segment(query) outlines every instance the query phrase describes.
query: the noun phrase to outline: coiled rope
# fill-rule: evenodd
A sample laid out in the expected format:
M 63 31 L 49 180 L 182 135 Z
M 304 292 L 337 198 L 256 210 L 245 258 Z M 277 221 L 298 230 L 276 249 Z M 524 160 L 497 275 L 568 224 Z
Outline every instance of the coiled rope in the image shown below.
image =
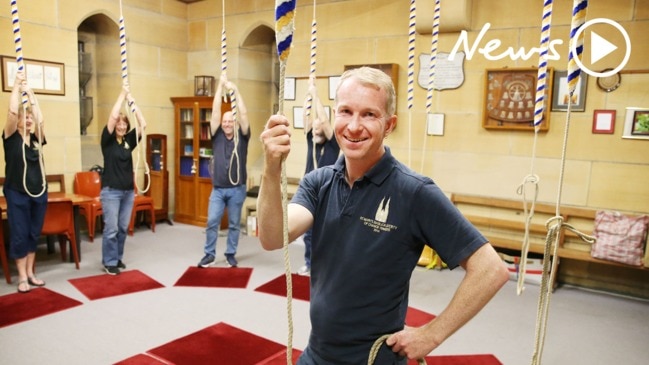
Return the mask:
M 230 157 L 228 175 L 229 180 L 232 185 L 238 185 L 240 181 L 240 157 L 238 152 L 239 136 L 238 109 L 235 90 L 231 89 L 225 91 L 226 95 L 222 98 L 229 98 L 230 102 L 232 115 L 234 122 L 234 132 L 233 136 L 234 144 L 233 152 Z M 221 68 L 222 74 L 227 74 L 227 38 L 225 24 L 225 0 L 222 0 L 222 26 L 221 49 Z M 236 179 L 234 179 L 232 175 L 233 167 L 236 163 Z M 220 94 L 214 97 L 222 97 Z
M 128 85 L 128 68 L 126 44 L 126 40 L 125 23 L 122 10 L 122 0 L 120 0 L 119 36 L 121 65 L 121 75 L 123 85 Z M 146 193 L 149 189 L 150 185 L 150 169 L 145 157 L 141 158 L 141 155 L 146 152 L 141 147 L 136 155 L 136 163 L 134 169 L 134 175 L 139 170 L 140 160 L 144 160 L 144 172 L 146 176 L 145 180 L 146 184 L 145 188 L 141 189 L 137 181 L 137 177 L 133 180 L 138 192 Z M 131 100 L 126 102 L 125 109 L 130 120 L 134 120 L 137 124 L 135 127 L 136 138 L 137 142 L 136 149 L 140 144 L 141 139 L 146 140 L 146 133 L 144 128 L 142 128 L 142 136 L 139 135 L 138 126 L 140 122 L 136 115 L 137 107 L 135 100 L 131 98 Z
M 517 193 L 522 196 L 525 220 L 525 229 L 522 246 L 517 284 L 517 295 L 521 295 L 524 289 L 524 282 L 526 270 L 527 258 L 529 250 L 529 232 L 539 191 L 538 183 L 540 179 L 534 172 L 534 164 L 536 156 L 536 149 L 539 129 L 543 122 L 543 118 L 546 107 L 548 68 L 548 53 L 551 30 L 551 25 L 553 4 L 553 0 L 545 0 L 544 4 L 542 17 L 538 72 L 537 77 L 534 119 L 534 132 L 532 154 L 530 173 L 524 179 L 517 189 Z M 529 184 L 533 189 L 533 195 L 531 203 L 528 211 L 527 190 Z
M 46 175 L 43 156 L 42 132 L 41 125 L 42 115 L 39 115 L 39 120 L 35 120 L 38 142 L 39 160 L 42 182 L 42 190 L 38 193 L 32 195 L 27 186 L 27 168 L 26 149 L 23 141 L 22 151 L 22 155 L 24 167 L 23 172 L 23 186 L 26 193 L 32 197 L 39 197 L 43 195 L 47 188 Z M 18 71 L 25 71 L 25 67 L 23 55 L 22 40 L 20 29 L 20 22 L 17 1 L 11 0 L 11 11 L 13 28 L 16 59 Z M 27 110 L 30 102 L 38 108 L 40 114 L 40 110 L 35 95 L 30 96 L 34 99 L 30 101 L 26 91 L 23 91 L 21 95 L 21 106 L 23 110 L 22 116 L 23 120 L 23 139 L 26 135 L 29 141 L 27 148 L 31 148 L 31 131 L 27 130 L 26 120 Z
M 596 241 L 594 237 L 579 232 L 575 228 L 563 223 L 563 218 L 560 214 L 560 208 L 565 168 L 565 160 L 569 130 L 572 100 L 581 72 L 575 60 L 576 58 L 580 58 L 583 51 L 583 31 L 579 37 L 575 36 L 584 24 L 588 5 L 587 0 L 574 0 L 573 5 L 570 36 L 568 71 L 568 84 L 569 98 L 562 151 L 560 173 L 556 205 L 556 216 L 550 219 L 546 224 L 548 228 L 543 260 L 543 268 L 536 325 L 535 344 L 531 365 L 542 365 L 541 361 L 546 333 L 549 307 L 558 260 L 557 255 L 558 247 L 557 243 L 562 229 L 566 228 L 578 235 L 581 239 L 591 244 Z M 554 245 L 552 255 L 549 251 Z M 577 54 L 572 54 L 574 48 Z M 550 259 L 553 263 L 550 268 Z
M 280 63 L 280 70 L 278 104 L 278 114 L 284 115 L 284 89 L 286 66 L 293 38 L 296 0 L 276 0 L 275 7 L 275 33 L 277 52 Z M 281 189 L 283 216 L 283 248 L 285 264 L 285 271 L 287 290 L 288 339 L 286 352 L 287 364 L 292 365 L 292 344 L 293 330 L 292 307 L 292 277 L 290 263 L 289 250 L 287 204 L 288 204 L 286 162 L 282 159 L 281 166 Z
M 431 53 L 429 63 L 429 75 L 426 100 L 426 115 L 427 117 L 431 115 L 432 107 L 433 92 L 435 83 L 435 70 L 437 61 L 438 45 L 439 29 L 440 13 L 441 8 L 440 4 L 440 0 L 435 0 L 434 11 L 431 46 Z M 426 153 L 427 133 L 423 133 L 423 144 L 422 151 L 420 172 L 424 174 L 425 159 Z M 425 130 L 427 129 L 427 125 L 424 126 Z

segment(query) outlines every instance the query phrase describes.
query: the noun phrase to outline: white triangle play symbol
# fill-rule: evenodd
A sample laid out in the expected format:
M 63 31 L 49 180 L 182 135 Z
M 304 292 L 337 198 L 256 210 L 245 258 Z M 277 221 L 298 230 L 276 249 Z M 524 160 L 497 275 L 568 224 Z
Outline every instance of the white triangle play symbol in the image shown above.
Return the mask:
M 597 62 L 601 59 L 617 49 L 618 47 L 614 45 L 593 31 L 591 31 L 591 59 L 590 61 L 592 65 Z

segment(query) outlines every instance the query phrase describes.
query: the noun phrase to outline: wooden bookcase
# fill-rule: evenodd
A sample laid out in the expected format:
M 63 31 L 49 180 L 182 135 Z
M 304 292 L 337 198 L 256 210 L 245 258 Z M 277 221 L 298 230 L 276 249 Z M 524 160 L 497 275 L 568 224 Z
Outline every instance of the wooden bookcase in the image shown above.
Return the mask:
M 206 226 L 209 200 L 212 189 L 212 180 L 209 166 L 212 154 L 212 147 L 210 125 L 213 97 L 207 96 L 196 96 L 192 97 L 172 97 L 171 100 L 174 105 L 175 135 L 175 206 L 174 221 L 183 223 L 201 226 Z M 227 211 L 223 216 L 221 223 L 221 229 L 227 228 Z M 224 103 L 221 110 L 228 110 L 230 106 Z

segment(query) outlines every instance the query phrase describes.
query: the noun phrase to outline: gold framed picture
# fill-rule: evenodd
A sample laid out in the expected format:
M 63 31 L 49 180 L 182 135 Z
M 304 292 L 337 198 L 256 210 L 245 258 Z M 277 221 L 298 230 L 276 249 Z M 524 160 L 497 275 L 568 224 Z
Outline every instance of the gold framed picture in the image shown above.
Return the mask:
M 511 69 L 492 69 L 486 70 L 483 116 L 483 125 L 484 129 L 503 130 L 534 130 L 534 124 L 536 89 L 538 74 L 538 68 L 513 68 Z M 539 126 L 539 131 L 549 131 L 550 117 L 549 109 L 551 102 L 553 70 L 548 67 L 545 89 L 545 105 L 543 109 L 541 122 Z
M 65 79 L 64 64 L 62 63 L 34 60 L 25 58 L 24 60 L 26 71 L 26 77 L 28 86 L 37 94 L 65 95 Z M 2 69 L 2 90 L 8 92 L 12 90 L 18 66 L 15 57 L 4 56 L 0 56 L 2 61 L 1 65 Z

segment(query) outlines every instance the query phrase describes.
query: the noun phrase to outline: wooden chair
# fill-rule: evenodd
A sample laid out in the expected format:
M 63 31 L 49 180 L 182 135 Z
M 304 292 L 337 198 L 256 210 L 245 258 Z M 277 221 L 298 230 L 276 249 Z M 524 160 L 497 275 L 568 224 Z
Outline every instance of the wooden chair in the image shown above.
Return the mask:
M 0 259 L 7 284 L 11 284 L 11 275 L 9 266 L 6 253 L 5 241 L 4 232 L 4 220 L 0 219 Z M 0 210 L 0 217 L 2 217 L 3 212 L 1 207 Z
M 152 231 L 155 232 L 155 208 L 153 198 L 150 196 L 141 195 L 138 191 L 137 184 L 134 183 L 135 196 L 133 205 L 129 227 L 128 234 L 132 236 L 134 233 L 135 222 L 138 212 L 149 213 Z
M 65 178 L 64 174 L 52 174 L 50 175 L 46 175 L 46 181 L 48 185 L 48 192 L 60 192 L 65 193 L 66 191 L 65 182 Z M 47 250 L 49 255 L 55 252 L 55 248 L 54 243 L 55 243 L 54 236 L 47 236 Z
M 66 244 L 69 240 L 77 271 L 79 268 L 79 256 L 77 248 L 77 241 L 74 224 L 74 207 L 72 201 L 68 199 L 52 201 L 48 203 L 41 235 L 58 235 L 62 259 L 65 262 L 67 254 Z
M 101 177 L 98 172 L 94 171 L 75 172 L 74 186 L 73 184 L 74 193 L 87 196 L 93 198 L 92 202 L 79 205 L 79 213 L 84 216 L 85 216 L 88 229 L 88 233 L 90 241 L 93 242 L 95 233 L 97 218 L 103 215 L 103 212 L 100 198 L 101 188 Z

